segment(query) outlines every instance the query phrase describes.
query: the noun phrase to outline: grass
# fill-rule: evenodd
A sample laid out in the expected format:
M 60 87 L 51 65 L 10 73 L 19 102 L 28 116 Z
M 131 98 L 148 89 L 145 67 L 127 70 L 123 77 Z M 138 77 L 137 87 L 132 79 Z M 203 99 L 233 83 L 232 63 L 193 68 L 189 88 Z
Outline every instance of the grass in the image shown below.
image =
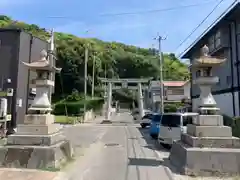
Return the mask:
M 64 124 L 73 124 L 77 123 L 77 122 L 82 120 L 82 117 L 72 116 L 55 116 L 55 123 Z

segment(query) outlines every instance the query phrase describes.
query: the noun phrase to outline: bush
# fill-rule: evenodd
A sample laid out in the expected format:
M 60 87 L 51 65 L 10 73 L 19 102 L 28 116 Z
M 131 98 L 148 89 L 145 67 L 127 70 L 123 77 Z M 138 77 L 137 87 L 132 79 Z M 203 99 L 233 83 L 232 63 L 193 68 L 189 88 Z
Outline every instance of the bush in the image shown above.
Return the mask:
M 66 115 L 67 112 L 67 114 L 73 116 L 71 115 L 77 116 L 82 115 L 84 111 L 84 100 L 80 100 L 82 101 L 75 101 L 77 102 L 71 101 L 60 101 L 60 102 L 55 104 L 53 110 L 54 108 L 53 113 L 56 115 Z M 93 109 L 95 111 L 99 110 L 102 106 L 103 102 L 103 99 L 93 99 L 89 100 L 86 100 L 86 109 L 88 110 Z
M 174 103 L 170 104 L 166 104 L 164 107 L 164 112 L 167 112 L 165 113 L 170 112 L 176 112 L 178 108 L 182 106 L 182 104 L 180 103 Z
M 223 122 L 225 126 L 230 126 L 231 128 L 234 124 L 234 118 L 231 117 L 224 114 L 222 115 L 223 117 Z
M 225 115 L 223 115 L 223 119 L 224 123 L 225 126 L 229 126 L 233 128 L 232 129 L 233 136 L 238 137 L 240 137 L 240 117 L 237 117 L 233 118 L 229 116 Z

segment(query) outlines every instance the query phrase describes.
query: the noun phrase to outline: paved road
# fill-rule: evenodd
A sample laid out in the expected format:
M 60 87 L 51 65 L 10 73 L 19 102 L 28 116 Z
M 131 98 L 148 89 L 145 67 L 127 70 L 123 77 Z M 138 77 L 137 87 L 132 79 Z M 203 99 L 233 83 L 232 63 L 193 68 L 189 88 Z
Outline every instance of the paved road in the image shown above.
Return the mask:
M 147 135 L 147 130 L 140 129 L 137 124 L 133 122 L 129 113 L 125 112 L 120 115 L 115 117 L 112 125 L 94 125 L 78 126 L 66 129 L 67 134 L 72 136 L 74 144 L 88 147 L 88 151 L 84 153 L 84 156 L 77 160 L 72 166 L 68 171 L 69 177 L 70 180 L 157 180 L 155 179 L 170 180 L 168 172 L 163 164 L 163 158 L 168 157 L 168 152 L 164 152 L 163 150 L 157 151 L 156 150 L 155 142 Z M 73 135 L 77 132 L 80 132 L 78 136 Z

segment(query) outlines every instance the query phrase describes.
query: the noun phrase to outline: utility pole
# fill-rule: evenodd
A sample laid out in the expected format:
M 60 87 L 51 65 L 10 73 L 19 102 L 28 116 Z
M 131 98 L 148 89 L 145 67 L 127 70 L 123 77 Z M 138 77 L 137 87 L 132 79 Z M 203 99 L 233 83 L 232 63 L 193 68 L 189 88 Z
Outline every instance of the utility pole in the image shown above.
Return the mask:
M 87 70 L 88 56 L 88 45 L 86 42 L 85 47 L 85 56 L 84 71 L 84 122 L 86 119 L 86 107 L 87 93 Z
M 49 61 L 51 66 L 54 66 L 54 31 L 52 28 L 51 32 L 50 45 Z M 50 87 L 49 90 L 49 100 L 51 104 L 52 101 L 52 97 L 53 87 Z M 50 73 L 50 80 L 53 80 L 53 73 Z
M 160 70 L 160 93 L 161 99 L 160 97 L 161 101 L 161 113 L 164 113 L 164 92 L 163 77 L 163 57 L 162 53 L 161 44 L 162 40 L 166 40 L 166 38 L 162 38 L 164 37 L 157 35 L 159 36 L 154 39 L 158 41 L 159 60 Z
M 94 94 L 95 80 L 95 63 L 96 53 L 94 53 L 93 56 L 93 63 L 92 76 L 92 100 L 94 98 Z

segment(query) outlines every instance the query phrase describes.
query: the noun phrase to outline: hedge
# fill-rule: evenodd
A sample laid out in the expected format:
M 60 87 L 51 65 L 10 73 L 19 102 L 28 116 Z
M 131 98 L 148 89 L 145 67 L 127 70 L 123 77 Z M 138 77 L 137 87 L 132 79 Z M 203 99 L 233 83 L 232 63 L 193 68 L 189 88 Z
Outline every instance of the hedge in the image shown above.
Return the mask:
M 56 115 L 66 115 L 66 110 L 67 112 L 67 114 L 73 116 L 78 116 L 83 114 L 84 108 L 84 102 L 86 102 L 86 109 L 88 110 L 93 109 L 95 111 L 99 111 L 97 110 L 101 109 L 102 105 L 104 102 L 104 100 L 102 99 L 91 99 L 84 101 L 84 100 L 73 102 L 64 101 L 60 101 L 60 102 L 55 104 L 53 108 L 53 113 Z
M 233 136 L 238 137 L 240 137 L 240 117 L 237 117 L 233 118 L 226 115 L 223 115 L 224 124 L 225 126 L 229 126 L 233 128 L 232 129 Z

